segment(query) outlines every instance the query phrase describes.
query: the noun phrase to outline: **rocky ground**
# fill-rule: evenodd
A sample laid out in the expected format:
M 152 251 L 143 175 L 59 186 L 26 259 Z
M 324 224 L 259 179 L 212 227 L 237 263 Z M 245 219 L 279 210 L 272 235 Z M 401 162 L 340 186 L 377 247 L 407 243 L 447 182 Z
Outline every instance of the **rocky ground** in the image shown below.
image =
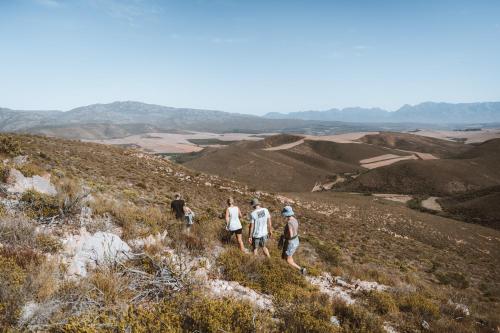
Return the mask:
M 410 210 L 402 204 L 370 196 L 335 193 L 270 193 L 254 190 L 238 183 L 191 171 L 160 158 L 134 151 L 94 144 L 32 136 L 4 136 L 0 136 L 0 188 L 0 328 L 7 331 L 74 332 L 102 331 L 109 332 L 199 331 L 206 332 L 472 332 L 497 332 L 499 323 L 499 254 L 500 233 L 494 230 Z M 225 199 L 233 196 L 245 214 L 249 212 L 248 199 L 258 197 L 271 210 L 275 229 L 281 230 L 280 208 L 286 203 L 293 204 L 301 224 L 301 244 L 296 260 L 310 271 L 305 278 L 282 262 L 274 239 L 270 243 L 272 258 L 255 257 L 237 250 L 233 240 L 228 242 L 221 217 Z M 168 213 L 171 196 L 180 191 L 198 217 L 190 233 Z

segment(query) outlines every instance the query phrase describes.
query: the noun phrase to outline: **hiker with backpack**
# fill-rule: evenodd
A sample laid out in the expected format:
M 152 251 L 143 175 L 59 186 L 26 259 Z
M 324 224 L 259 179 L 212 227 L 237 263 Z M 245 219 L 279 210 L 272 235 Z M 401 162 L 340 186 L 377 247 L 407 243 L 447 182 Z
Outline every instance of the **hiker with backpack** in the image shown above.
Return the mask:
M 236 237 L 239 247 L 242 252 L 245 252 L 245 249 L 242 238 L 242 225 L 240 220 L 242 217 L 241 211 L 240 211 L 239 207 L 234 205 L 234 199 L 230 197 L 227 199 L 227 203 L 228 207 L 226 209 L 225 216 L 226 224 L 226 228 L 229 232 L 229 240 L 233 234 L 237 236 Z
M 267 208 L 262 208 L 259 201 L 257 198 L 253 198 L 250 203 L 253 208 L 253 210 L 250 214 L 249 237 L 248 241 L 253 247 L 253 252 L 256 256 L 260 247 L 266 256 L 270 257 L 269 251 L 266 245 L 268 238 L 271 238 L 273 233 L 271 221 L 271 216 Z
M 184 207 L 185 203 L 182 199 L 180 194 L 179 193 L 175 194 L 174 199 L 171 203 L 171 210 L 174 215 L 175 215 L 176 219 L 181 221 L 183 220 L 185 216 Z
M 280 238 L 279 244 L 282 245 L 282 259 L 286 260 L 289 265 L 297 269 L 304 275 L 306 274 L 306 269 L 296 264 L 293 258 L 293 256 L 300 244 L 298 236 L 298 220 L 295 218 L 293 210 L 291 206 L 288 205 L 283 208 L 282 212 L 282 216 L 285 218 L 286 224 L 283 231 L 283 234 Z

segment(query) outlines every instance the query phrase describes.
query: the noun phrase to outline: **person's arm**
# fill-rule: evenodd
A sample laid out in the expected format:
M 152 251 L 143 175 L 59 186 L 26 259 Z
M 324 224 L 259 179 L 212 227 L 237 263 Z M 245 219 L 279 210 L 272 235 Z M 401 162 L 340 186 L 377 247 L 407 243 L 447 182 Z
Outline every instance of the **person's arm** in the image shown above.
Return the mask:
M 174 201 L 172 201 L 171 204 L 171 212 L 174 213 L 175 212 L 174 205 Z
M 272 223 L 271 216 L 269 213 L 267 221 L 268 227 L 269 237 L 271 238 L 273 236 L 273 232 Z
M 250 220 L 249 229 L 249 236 L 248 240 L 251 245 L 252 243 L 252 237 L 254 229 L 254 222 L 251 216 Z
M 230 219 L 229 212 L 229 208 L 227 208 L 226 211 L 225 216 L 226 224 L 226 228 L 230 227 L 229 226 Z
M 242 214 L 238 206 L 238 215 L 241 220 L 242 218 Z

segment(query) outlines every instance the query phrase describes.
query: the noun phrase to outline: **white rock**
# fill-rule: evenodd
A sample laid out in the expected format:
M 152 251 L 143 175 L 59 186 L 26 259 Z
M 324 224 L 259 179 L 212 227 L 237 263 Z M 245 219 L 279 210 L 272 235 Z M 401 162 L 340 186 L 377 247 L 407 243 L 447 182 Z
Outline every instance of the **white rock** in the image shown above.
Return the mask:
M 140 248 L 147 246 L 151 246 L 161 244 L 163 243 L 167 236 L 167 232 L 166 230 L 162 233 L 158 233 L 155 235 L 148 235 L 147 237 L 135 239 L 129 242 L 130 244 L 131 245 Z
M 48 322 L 53 313 L 57 311 L 60 307 L 60 302 L 53 300 L 43 303 L 38 303 L 31 301 L 26 303 L 23 307 L 19 318 L 18 323 L 21 327 Z
M 455 308 L 455 310 L 459 311 L 465 317 L 470 315 L 470 311 L 467 305 L 459 303 L 456 303 L 450 300 L 449 299 L 448 304 L 451 306 Z
M 26 177 L 19 171 L 15 169 L 10 169 L 9 176 L 7 182 L 7 192 L 12 193 L 23 193 L 29 190 L 34 190 L 40 193 L 51 195 L 56 195 L 57 191 L 55 187 L 51 184 L 50 179 L 50 175 L 42 177 L 36 175 L 32 177 Z
M 398 333 L 397 330 L 392 327 L 389 323 L 385 322 L 384 322 L 383 326 L 384 330 L 388 333 Z
M 63 248 L 62 255 L 66 258 L 69 265 L 67 273 L 70 276 L 78 275 L 79 276 L 87 276 L 87 266 L 94 267 L 101 265 L 110 265 L 125 260 L 131 251 L 130 247 L 116 235 L 108 232 L 97 232 L 93 234 L 88 233 L 83 227 L 78 235 L 71 235 L 62 240 Z
M 245 287 L 234 281 L 228 281 L 216 279 L 207 281 L 207 286 L 208 286 L 212 294 L 216 296 L 236 298 L 236 299 L 245 300 L 250 302 L 256 306 L 262 309 L 271 310 L 273 309 L 272 300 L 270 296 L 261 294 L 249 288 Z
M 338 327 L 340 327 L 340 322 L 336 316 L 331 316 L 330 318 L 330 322 L 334 325 Z
M 24 164 L 28 161 L 28 156 L 26 155 L 20 155 L 13 158 L 12 161 L 15 166 L 20 166 Z

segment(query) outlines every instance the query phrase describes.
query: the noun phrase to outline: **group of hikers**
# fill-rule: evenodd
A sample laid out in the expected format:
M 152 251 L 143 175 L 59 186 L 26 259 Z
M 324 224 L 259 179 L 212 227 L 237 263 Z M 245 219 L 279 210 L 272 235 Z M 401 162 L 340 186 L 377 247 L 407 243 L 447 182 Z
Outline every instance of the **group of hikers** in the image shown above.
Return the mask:
M 249 215 L 249 222 L 248 243 L 252 246 L 253 254 L 257 256 L 260 248 L 266 257 L 271 257 L 267 246 L 268 240 L 273 237 L 273 230 L 271 216 L 268 209 L 263 207 L 257 198 L 254 198 L 249 202 L 253 210 Z M 279 239 L 278 245 L 282 250 L 282 258 L 292 267 L 300 271 L 301 274 L 306 274 L 306 269 L 296 264 L 294 260 L 293 256 L 299 246 L 298 229 L 299 224 L 292 208 L 289 204 L 282 209 L 281 214 L 284 219 L 285 223 L 283 231 Z M 235 203 L 233 198 L 228 198 L 225 214 L 226 229 L 230 238 L 234 235 L 241 251 L 247 252 L 243 240 L 243 227 L 241 221 L 243 216 L 240 209 Z M 185 221 L 187 230 L 189 232 L 194 222 L 195 213 L 185 203 L 180 194 L 176 194 L 171 204 L 171 211 L 175 215 L 176 219 Z

